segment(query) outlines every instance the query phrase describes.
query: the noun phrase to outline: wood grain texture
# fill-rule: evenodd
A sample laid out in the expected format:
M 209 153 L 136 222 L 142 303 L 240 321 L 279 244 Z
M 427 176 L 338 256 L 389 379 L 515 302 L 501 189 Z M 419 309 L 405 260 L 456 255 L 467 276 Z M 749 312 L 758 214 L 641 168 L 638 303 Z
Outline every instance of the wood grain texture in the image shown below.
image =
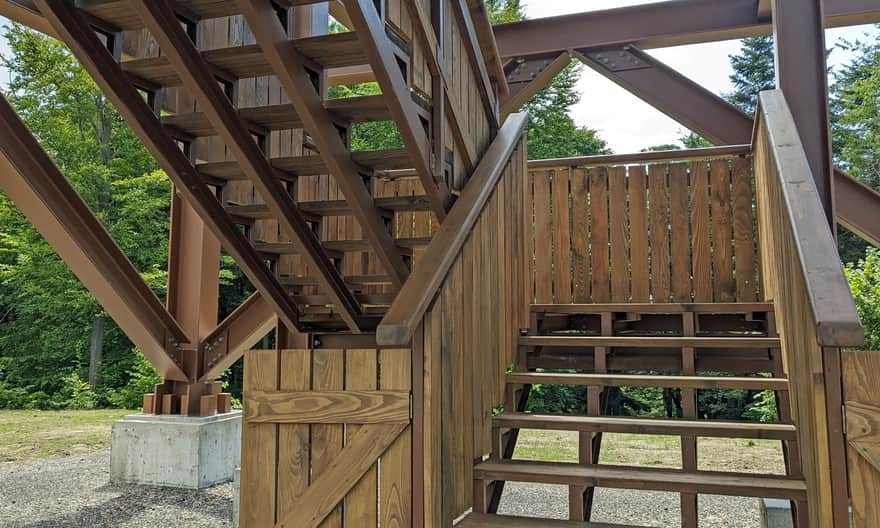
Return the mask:
M 601 167 L 589 170 L 590 201 L 591 290 L 593 302 L 607 302 L 611 300 L 609 263 L 609 220 L 608 197 L 608 172 L 606 168 Z
M 609 171 L 610 242 L 611 274 L 611 298 L 613 302 L 628 302 L 630 295 L 630 281 L 631 269 L 629 259 L 629 247 L 627 209 L 627 186 L 626 169 L 622 167 L 611 167 Z
M 370 391 L 362 390 L 293 392 L 289 391 L 263 391 L 253 390 L 245 399 L 244 406 L 245 410 L 244 415 L 246 421 L 254 423 L 366 424 L 371 423 L 408 423 L 410 407 L 409 391 Z
M 240 506 L 240 522 L 242 527 L 271 526 L 275 524 L 276 485 L 275 478 L 276 456 L 276 443 L 278 432 L 278 426 L 274 424 L 242 424 L 242 452 L 241 489 L 248 491 L 242 495 Z M 278 352 L 273 350 L 250 351 L 246 354 L 244 374 L 244 392 L 248 393 L 253 390 L 274 390 L 277 386 Z
M 554 276 L 553 285 L 555 303 L 570 303 L 572 298 L 571 285 L 571 243 L 572 239 L 570 223 L 569 186 L 569 174 L 567 170 L 560 170 L 552 173 L 552 196 L 553 218 L 552 238 L 553 242 L 553 266 Z
M 589 185 L 587 172 L 581 168 L 572 171 L 571 181 L 572 211 L 572 236 L 573 286 L 574 290 L 573 302 L 580 303 L 590 302 L 591 296 L 590 262 L 589 249 Z
M 880 380 L 876 375 L 880 368 L 880 352 L 851 351 L 842 353 L 842 368 L 844 395 L 846 410 L 848 447 L 847 452 L 849 475 L 849 488 L 852 505 L 853 523 L 854 528 L 867 528 L 880 524 L 880 504 L 876 499 L 880 494 L 880 456 L 877 447 L 880 443 L 880 409 L 876 406 L 880 398 Z
M 646 177 L 644 167 L 640 166 L 629 167 L 628 189 L 630 200 L 630 227 L 632 274 L 631 282 L 632 292 L 632 302 L 649 302 L 650 298 L 649 253 L 646 192 L 647 188 Z
M 653 302 L 665 303 L 670 301 L 670 279 L 668 193 L 666 166 L 660 165 L 650 165 L 648 172 L 648 183 L 650 218 L 650 245 L 651 261 L 650 268 L 651 298 Z

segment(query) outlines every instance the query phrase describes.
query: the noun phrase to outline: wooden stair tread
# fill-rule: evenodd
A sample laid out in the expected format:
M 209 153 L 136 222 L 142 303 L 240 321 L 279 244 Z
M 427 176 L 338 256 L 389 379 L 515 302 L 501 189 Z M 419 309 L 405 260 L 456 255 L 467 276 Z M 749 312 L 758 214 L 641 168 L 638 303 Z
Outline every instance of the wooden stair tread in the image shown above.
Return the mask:
M 356 34 L 351 32 L 302 38 L 291 40 L 289 45 L 305 57 L 314 61 L 325 68 L 331 68 L 362 65 L 368 63 Z M 238 79 L 272 75 L 274 72 L 257 44 L 219 48 L 202 52 L 203 58 L 214 67 Z M 181 81 L 176 71 L 165 56 L 155 57 L 121 62 L 123 70 L 132 76 L 163 87 L 179 86 Z
M 391 120 L 390 112 L 382 96 L 376 95 L 329 99 L 324 101 L 324 106 L 338 121 L 354 123 L 364 122 L 387 121 Z M 281 104 L 239 108 L 239 115 L 247 123 L 269 130 L 283 130 L 303 128 L 303 124 L 293 105 Z M 185 113 L 163 116 L 162 121 L 163 125 L 176 129 L 192 137 L 203 137 L 217 135 L 207 116 L 201 112 Z
M 666 314 L 691 312 L 698 313 L 737 314 L 759 312 L 774 312 L 774 307 L 772 303 L 606 303 L 604 304 L 533 304 L 530 309 L 534 313 L 565 314 L 587 314 L 613 312 L 630 313 L 655 313 Z
M 366 240 L 341 240 L 339 241 L 322 241 L 322 245 L 327 251 L 346 252 L 369 252 L 373 250 L 371 243 Z M 275 242 L 273 243 L 259 243 L 255 244 L 255 248 L 262 253 L 285 255 L 299 253 L 295 244 L 287 242 Z M 398 238 L 394 240 L 398 247 L 409 250 L 426 247 L 432 239 L 429 237 L 416 237 L 412 238 Z
M 714 472 L 693 472 L 612 466 L 588 466 L 566 463 L 518 461 L 488 461 L 475 466 L 474 475 L 476 479 L 522 482 L 662 491 L 801 500 L 806 499 L 806 485 L 803 480 L 780 476 L 767 476 L 736 473 L 726 474 Z
M 423 195 L 414 195 L 406 196 L 375 198 L 375 203 L 378 208 L 390 211 L 429 211 L 429 205 L 427 197 Z M 304 213 L 322 216 L 343 216 L 351 214 L 351 208 L 345 200 L 329 200 L 325 201 L 307 201 L 297 202 L 300 210 Z M 240 206 L 229 206 L 225 209 L 230 215 L 252 219 L 271 219 L 272 215 L 267 206 L 262 204 Z
M 788 380 L 783 378 L 749 377 L 648 375 L 606 374 L 584 374 L 532 372 L 514 372 L 507 374 L 507 382 L 515 384 L 545 384 L 629 387 L 681 388 L 712 389 L 771 390 L 782 391 L 788 391 Z
M 504 412 L 492 418 L 494 426 L 504 428 L 619 433 L 659 435 L 691 435 L 703 437 L 738 438 L 784 440 L 796 440 L 796 429 L 794 425 L 788 424 L 735 421 L 671 419 L 657 418 L 634 418 L 605 416 L 597 417 L 570 415 L 557 415 Z
M 84 11 L 98 18 L 111 23 L 122 30 L 129 30 L 142 29 L 144 25 L 138 15 L 131 7 L 128 0 L 78 0 L 76 5 Z M 228 0 L 176 0 L 171 3 L 196 21 L 235 15 L 240 13 L 240 10 L 234 1 Z M 317 2 L 313 0 L 287 0 L 288 5 L 306 5 Z
M 454 526 L 458 528 L 540 528 L 544 527 L 557 528 L 640 528 L 635 526 L 627 525 L 571 521 L 565 520 L 531 518 L 512 516 L 488 514 L 471 513 Z
M 410 169 L 412 165 L 409 153 L 402 148 L 392 150 L 368 151 L 355 151 L 351 153 L 352 160 L 357 164 L 367 169 L 377 172 Z M 292 156 L 271 158 L 270 162 L 274 168 L 291 177 L 320 175 L 328 173 L 325 162 L 320 155 L 311 156 Z M 247 179 L 236 160 L 219 162 L 200 163 L 196 166 L 200 174 L 208 177 L 230 181 Z
M 629 348 L 680 348 L 684 347 L 703 348 L 779 348 L 781 344 L 780 338 L 760 337 L 705 337 L 625 336 L 525 336 L 519 338 L 519 344 L 526 346 L 557 347 L 606 347 Z

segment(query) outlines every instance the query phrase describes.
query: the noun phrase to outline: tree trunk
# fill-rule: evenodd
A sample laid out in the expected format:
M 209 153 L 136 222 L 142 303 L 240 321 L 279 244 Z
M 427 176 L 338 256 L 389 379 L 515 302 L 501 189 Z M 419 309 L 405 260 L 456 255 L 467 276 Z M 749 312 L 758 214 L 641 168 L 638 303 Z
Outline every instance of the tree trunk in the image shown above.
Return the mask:
M 99 369 L 103 350 L 104 335 L 105 319 L 101 316 L 97 316 L 93 318 L 90 345 L 90 354 L 88 376 L 88 383 L 93 387 L 97 387 Z

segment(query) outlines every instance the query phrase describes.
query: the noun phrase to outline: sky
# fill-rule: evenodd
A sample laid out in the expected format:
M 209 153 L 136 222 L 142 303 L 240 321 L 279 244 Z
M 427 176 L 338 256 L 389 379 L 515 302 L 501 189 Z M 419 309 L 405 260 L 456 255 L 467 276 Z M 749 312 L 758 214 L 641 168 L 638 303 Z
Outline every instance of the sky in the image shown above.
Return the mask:
M 584 66 L 578 86 L 582 99 L 571 111 L 577 124 L 598 130 L 601 137 L 606 140 L 614 152 L 621 153 L 637 152 L 650 146 L 673 143 L 686 132 L 683 126 L 659 112 L 593 70 Z M 650 54 L 717 94 L 723 94 L 733 90 L 728 76 L 732 73 L 729 56 L 738 52 L 740 48 L 739 40 L 648 50 Z M 655 0 L 538 0 L 523 0 L 528 18 L 540 18 L 584 11 L 587 3 L 590 9 L 605 9 L 649 3 Z M 869 32 L 876 35 L 877 30 L 871 25 L 826 30 L 826 45 L 831 48 L 842 39 L 854 40 Z M 851 57 L 841 50 L 835 49 L 828 60 L 832 69 L 846 63 Z M 0 88 L 8 82 L 8 73 L 0 66 Z M 0 53 L 8 53 L 7 43 L 0 37 Z M 7 22 L 0 16 L 0 27 Z

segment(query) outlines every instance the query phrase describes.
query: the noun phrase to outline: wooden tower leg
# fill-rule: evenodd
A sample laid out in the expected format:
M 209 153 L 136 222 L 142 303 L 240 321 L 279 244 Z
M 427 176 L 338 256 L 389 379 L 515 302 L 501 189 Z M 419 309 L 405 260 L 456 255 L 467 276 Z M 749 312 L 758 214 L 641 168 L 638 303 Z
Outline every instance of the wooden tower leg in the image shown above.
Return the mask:
M 696 493 L 682 493 L 680 497 L 681 504 L 682 528 L 696 528 L 698 524 L 698 498 Z M 681 438 L 682 466 L 684 471 L 691 472 L 697 471 L 697 440 L 695 436 L 684 434 Z M 681 389 L 681 398 L 683 415 L 683 419 L 697 419 L 698 415 L 697 402 L 697 391 L 693 389 Z M 682 375 L 695 375 L 695 349 L 690 347 L 683 347 L 682 352 Z M 695 327 L 694 312 L 685 312 L 682 316 L 682 331 L 684 337 L 693 337 L 695 333 Z

